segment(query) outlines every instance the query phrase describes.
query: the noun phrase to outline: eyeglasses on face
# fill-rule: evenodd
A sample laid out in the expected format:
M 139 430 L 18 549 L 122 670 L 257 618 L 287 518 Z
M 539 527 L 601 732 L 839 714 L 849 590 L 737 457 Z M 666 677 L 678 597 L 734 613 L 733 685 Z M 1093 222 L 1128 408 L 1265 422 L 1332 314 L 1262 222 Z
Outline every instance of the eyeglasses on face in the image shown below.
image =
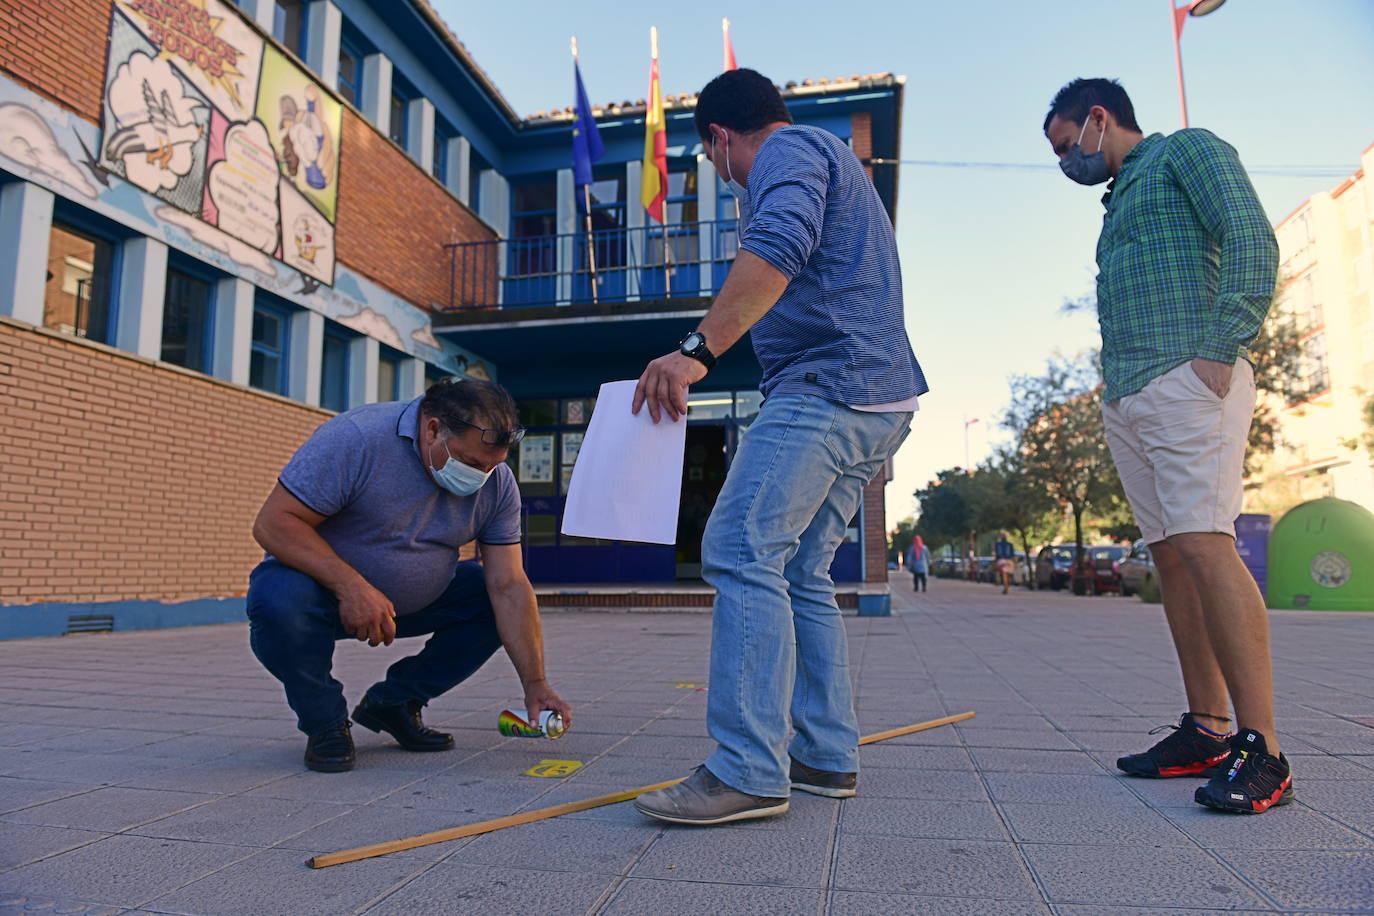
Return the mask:
M 485 445 L 501 447 L 515 445 L 523 439 L 527 430 L 523 427 L 508 430 L 502 429 L 492 429 L 481 427 L 458 418 L 450 417 L 446 421 L 478 430 L 481 434 L 481 440 Z

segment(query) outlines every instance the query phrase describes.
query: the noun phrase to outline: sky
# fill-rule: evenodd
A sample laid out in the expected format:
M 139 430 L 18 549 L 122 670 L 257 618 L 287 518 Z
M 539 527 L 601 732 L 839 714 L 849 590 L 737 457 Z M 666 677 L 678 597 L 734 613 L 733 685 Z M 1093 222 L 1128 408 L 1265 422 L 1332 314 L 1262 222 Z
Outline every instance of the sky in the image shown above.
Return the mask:
M 1008 377 L 1039 372 L 1054 353 L 1076 354 L 1098 343 L 1095 317 L 1061 314 L 1061 303 L 1092 291 L 1102 188 L 1078 187 L 1060 174 L 1040 129 L 1049 101 L 1060 85 L 1078 76 L 1118 77 L 1131 96 L 1143 131 L 1168 133 L 1181 127 L 1168 0 L 1104 0 L 1074 4 L 1004 0 L 872 0 L 856 5 L 811 0 L 634 4 L 608 0 L 495 4 L 468 0 L 430 0 L 517 111 L 524 114 L 572 104 L 569 37 L 578 36 L 583 77 L 594 105 L 647 95 L 650 26 L 658 26 L 663 92 L 697 91 L 721 69 L 721 17 L 729 17 L 738 64 L 756 69 L 778 82 L 885 72 L 906 76 L 901 153 L 903 159 L 1036 165 L 1040 168 L 902 166 L 896 223 L 909 337 L 930 384 L 887 491 L 888 527 L 914 511 L 913 493 L 941 470 L 967 461 L 978 462 L 1006 435 L 999 423 L 1009 400 Z M 1210 129 L 1237 148 L 1272 222 L 1279 221 L 1313 194 L 1332 189 L 1358 167 L 1360 154 L 1374 139 L 1374 0 L 1231 0 L 1214 14 L 1186 21 L 1182 47 L 1190 125 Z

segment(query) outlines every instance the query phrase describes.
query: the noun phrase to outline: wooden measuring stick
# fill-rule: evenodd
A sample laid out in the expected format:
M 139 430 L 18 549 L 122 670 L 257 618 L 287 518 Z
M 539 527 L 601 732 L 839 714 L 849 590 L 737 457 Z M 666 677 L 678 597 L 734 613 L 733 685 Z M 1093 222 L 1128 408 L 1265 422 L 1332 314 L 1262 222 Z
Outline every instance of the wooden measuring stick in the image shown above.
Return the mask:
M 639 788 L 590 798 L 578 801 L 400 839 L 313 856 L 306 861 L 309 866 L 317 869 L 481 834 L 631 800 L 643 794 L 672 786 L 685 780 L 677 779 Z M 972 718 L 976 713 L 968 712 L 862 737 L 858 744 L 864 745 Z

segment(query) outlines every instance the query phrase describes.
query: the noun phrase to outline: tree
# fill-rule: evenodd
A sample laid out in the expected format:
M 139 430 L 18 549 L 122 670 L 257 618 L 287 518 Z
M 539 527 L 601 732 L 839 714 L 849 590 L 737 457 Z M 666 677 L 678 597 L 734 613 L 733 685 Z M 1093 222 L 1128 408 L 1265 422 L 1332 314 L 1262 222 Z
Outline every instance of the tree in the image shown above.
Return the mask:
M 914 531 L 934 547 L 952 543 L 962 545 L 973 530 L 973 512 L 972 487 L 969 475 L 960 467 L 939 471 L 935 481 L 914 493 L 920 504 L 920 516 Z
M 997 450 L 987 465 L 977 473 L 985 483 L 980 489 L 975 521 L 981 530 L 1006 530 L 1020 541 L 1028 567 L 1031 563 L 1030 545 L 1043 543 L 1051 539 L 1058 533 L 1061 517 L 1056 503 L 1045 484 L 1030 476 L 1023 455 L 1014 448 L 1002 447 Z M 1035 589 L 1035 576 L 1029 576 L 1028 587 Z
M 1014 376 L 1011 383 L 1012 402 L 1003 424 L 1017 435 L 1017 450 L 1032 483 L 1041 486 L 1057 504 L 1067 509 L 1074 519 L 1075 547 L 1074 590 L 1082 590 L 1081 574 L 1084 561 L 1083 515 L 1094 507 L 1106 509 L 1114 499 L 1125 500 L 1107 445 L 1102 415 L 1102 383 L 1096 367 L 1083 360 L 1074 362 L 1058 358 L 1051 360 L 1044 376 Z
M 889 558 L 894 560 L 905 555 L 912 544 L 915 534 L 915 522 L 913 518 L 909 517 L 899 520 L 896 524 L 896 529 L 892 532 L 889 542 Z

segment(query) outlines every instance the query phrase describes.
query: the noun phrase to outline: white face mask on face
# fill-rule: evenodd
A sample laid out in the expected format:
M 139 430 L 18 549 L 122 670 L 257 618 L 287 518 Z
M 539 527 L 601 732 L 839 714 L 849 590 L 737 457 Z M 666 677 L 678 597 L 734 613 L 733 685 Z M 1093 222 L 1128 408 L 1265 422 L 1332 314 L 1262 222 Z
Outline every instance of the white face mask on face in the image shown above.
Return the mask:
M 453 458 L 446 443 L 436 437 L 434 444 L 442 444 L 449 457 L 442 468 L 427 467 L 432 477 L 438 485 L 457 496 L 470 496 L 478 492 L 491 476 L 492 471 L 483 472 Z

